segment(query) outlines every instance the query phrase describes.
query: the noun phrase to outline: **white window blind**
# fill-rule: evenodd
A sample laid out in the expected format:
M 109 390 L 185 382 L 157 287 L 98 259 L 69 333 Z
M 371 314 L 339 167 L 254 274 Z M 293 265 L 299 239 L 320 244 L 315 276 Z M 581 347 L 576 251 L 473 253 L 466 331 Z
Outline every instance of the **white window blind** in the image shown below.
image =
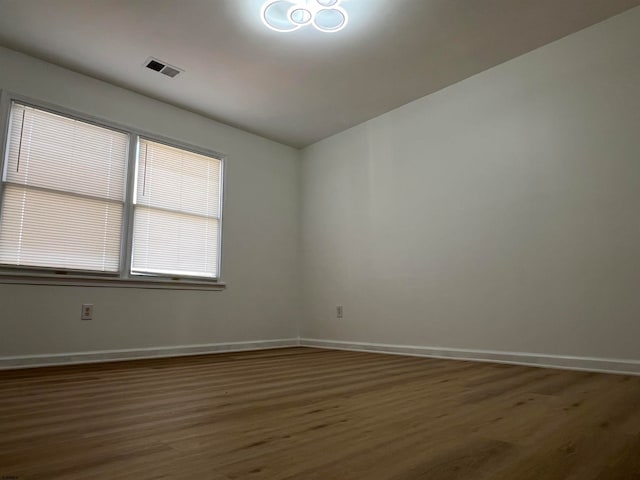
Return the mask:
M 14 102 L 11 107 L 6 160 L 4 164 L 2 206 L 0 218 L 0 262 L 5 265 L 103 272 L 119 272 L 127 156 L 129 138 L 128 134 L 55 114 Z
M 219 251 L 222 164 L 221 160 L 140 138 L 139 145 L 134 213 L 132 273 L 218 278 Z

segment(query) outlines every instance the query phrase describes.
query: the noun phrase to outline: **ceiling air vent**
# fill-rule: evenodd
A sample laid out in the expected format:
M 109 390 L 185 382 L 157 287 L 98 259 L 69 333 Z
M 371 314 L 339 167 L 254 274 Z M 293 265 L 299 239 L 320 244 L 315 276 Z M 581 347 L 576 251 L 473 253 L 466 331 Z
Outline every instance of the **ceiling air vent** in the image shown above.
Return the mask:
M 182 70 L 150 56 L 145 63 L 144 66 L 149 69 L 163 74 L 171 78 L 175 78 L 178 74 L 185 72 Z

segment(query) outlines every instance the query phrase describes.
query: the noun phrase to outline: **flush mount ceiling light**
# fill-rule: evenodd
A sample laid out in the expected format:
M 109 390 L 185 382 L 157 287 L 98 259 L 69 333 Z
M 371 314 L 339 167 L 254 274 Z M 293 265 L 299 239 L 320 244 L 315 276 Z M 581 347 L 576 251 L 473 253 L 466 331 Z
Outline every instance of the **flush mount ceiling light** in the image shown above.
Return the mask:
M 263 4 L 261 15 L 263 23 L 269 28 L 278 32 L 293 32 L 305 26 L 310 25 L 320 31 L 330 33 L 342 30 L 348 24 L 348 14 L 340 5 L 342 0 L 268 0 Z

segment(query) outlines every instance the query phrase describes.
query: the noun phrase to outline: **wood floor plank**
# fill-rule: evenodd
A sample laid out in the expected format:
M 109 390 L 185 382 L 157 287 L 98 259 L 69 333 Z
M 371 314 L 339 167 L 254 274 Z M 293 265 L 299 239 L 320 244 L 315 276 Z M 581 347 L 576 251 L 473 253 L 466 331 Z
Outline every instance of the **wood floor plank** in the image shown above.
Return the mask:
M 640 480 L 640 377 L 480 363 L 305 348 L 290 348 L 264 351 L 7 371 L 0 372 L 0 477 L 35 480 L 168 479 L 335 480 L 460 480 L 469 478 L 476 480 Z

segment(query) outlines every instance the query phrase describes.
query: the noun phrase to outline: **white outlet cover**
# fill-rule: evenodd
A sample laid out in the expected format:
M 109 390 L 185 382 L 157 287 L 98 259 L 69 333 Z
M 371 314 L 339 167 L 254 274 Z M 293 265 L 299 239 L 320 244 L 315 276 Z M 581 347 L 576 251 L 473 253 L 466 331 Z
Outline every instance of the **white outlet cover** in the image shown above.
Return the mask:
M 83 320 L 92 320 L 93 316 L 93 309 L 94 305 L 92 304 L 84 304 L 82 305 L 81 318 Z

